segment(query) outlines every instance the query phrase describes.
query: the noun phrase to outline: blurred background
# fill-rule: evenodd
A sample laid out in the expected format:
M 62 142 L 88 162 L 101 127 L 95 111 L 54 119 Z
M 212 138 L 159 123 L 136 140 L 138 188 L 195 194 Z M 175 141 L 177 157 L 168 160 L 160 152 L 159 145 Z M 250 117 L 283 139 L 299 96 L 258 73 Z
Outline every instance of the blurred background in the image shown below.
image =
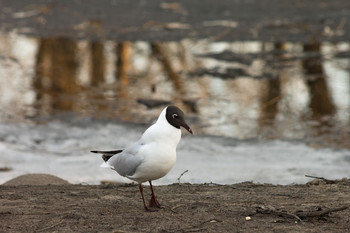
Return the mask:
M 179 146 L 177 166 L 159 184 L 178 182 L 178 176 L 187 170 L 180 181 L 196 183 L 210 182 L 227 184 L 245 181 L 266 182 L 283 184 L 308 182 L 306 175 L 323 176 L 327 178 L 350 177 L 350 36 L 349 29 L 350 3 L 344 0 L 299 2 L 270 0 L 258 1 L 140 1 L 47 1 L 8 1 L 0 0 L 0 184 L 20 174 L 39 172 L 57 175 L 73 183 L 97 184 L 104 181 L 126 182 L 114 172 L 100 168 L 101 158 L 88 152 L 92 149 L 120 149 L 137 139 L 167 104 L 176 105 L 183 109 L 195 135 L 185 134 Z

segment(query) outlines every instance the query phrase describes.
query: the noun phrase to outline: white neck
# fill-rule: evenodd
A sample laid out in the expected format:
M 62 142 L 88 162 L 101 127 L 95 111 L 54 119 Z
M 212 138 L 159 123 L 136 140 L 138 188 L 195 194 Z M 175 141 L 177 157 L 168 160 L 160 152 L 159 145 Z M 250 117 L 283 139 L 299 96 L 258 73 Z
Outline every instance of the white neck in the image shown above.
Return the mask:
M 167 121 L 166 116 L 166 107 L 161 113 L 158 118 L 155 124 L 154 124 L 148 128 L 145 132 L 142 137 L 142 140 L 145 140 L 145 142 L 152 141 L 156 141 L 165 142 L 172 145 L 177 146 L 181 138 L 181 130 L 173 126 Z

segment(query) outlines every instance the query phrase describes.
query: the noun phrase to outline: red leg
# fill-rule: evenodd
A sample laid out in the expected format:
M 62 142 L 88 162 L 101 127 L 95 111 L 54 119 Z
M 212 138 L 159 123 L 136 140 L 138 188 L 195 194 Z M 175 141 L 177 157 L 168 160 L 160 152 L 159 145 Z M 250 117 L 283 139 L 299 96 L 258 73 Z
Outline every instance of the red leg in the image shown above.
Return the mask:
M 149 212 L 154 211 L 154 210 L 149 209 L 146 205 L 144 197 L 142 184 L 140 182 L 139 187 L 139 189 L 141 194 L 144 206 L 144 207 L 146 211 L 151 211 Z
M 151 198 L 149 202 L 149 206 L 152 207 L 161 208 L 161 205 L 160 204 L 156 199 L 153 188 L 151 181 L 149 181 L 150 186 L 152 194 Z

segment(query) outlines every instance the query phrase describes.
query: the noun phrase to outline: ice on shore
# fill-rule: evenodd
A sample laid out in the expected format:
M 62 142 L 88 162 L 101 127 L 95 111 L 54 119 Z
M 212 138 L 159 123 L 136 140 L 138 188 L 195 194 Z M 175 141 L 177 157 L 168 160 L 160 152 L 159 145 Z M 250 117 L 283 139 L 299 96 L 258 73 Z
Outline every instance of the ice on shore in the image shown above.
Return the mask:
M 301 142 L 285 141 L 239 141 L 231 138 L 208 136 L 189 135 L 185 133 L 177 149 L 177 163 L 168 175 L 154 183 L 160 185 L 178 182 L 178 178 L 184 171 L 188 170 L 181 178 L 181 182 L 231 184 L 246 181 L 277 184 L 305 183 L 311 180 L 304 175 L 321 176 L 330 179 L 337 179 L 350 176 L 350 150 L 316 149 L 309 147 Z M 105 150 L 123 148 L 130 143 L 138 139 L 147 126 L 141 125 L 113 123 L 91 120 L 84 120 L 76 122 L 51 121 L 45 124 L 30 124 L 26 123 L 14 124 L 0 124 L 0 167 L 10 167 L 10 171 L 0 173 L 0 184 L 20 175 L 28 173 L 46 173 L 58 176 L 72 183 L 98 184 L 103 180 L 119 182 L 129 182 L 128 179 L 120 177 L 115 171 L 99 167 L 102 162 L 100 155 L 88 152 L 93 149 Z

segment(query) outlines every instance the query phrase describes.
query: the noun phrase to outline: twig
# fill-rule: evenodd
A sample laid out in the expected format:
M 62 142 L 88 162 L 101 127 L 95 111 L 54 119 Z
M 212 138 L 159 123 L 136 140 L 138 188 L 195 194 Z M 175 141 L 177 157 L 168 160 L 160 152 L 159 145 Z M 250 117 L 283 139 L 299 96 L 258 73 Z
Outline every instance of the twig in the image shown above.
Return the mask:
M 305 175 L 305 177 L 311 178 L 325 180 L 329 180 L 323 177 L 312 176 L 310 175 Z
M 325 181 L 325 182 L 330 184 L 335 183 L 336 183 L 336 181 L 327 179 L 323 177 L 312 176 L 310 175 L 305 175 L 305 177 L 317 179 Z
M 182 232 L 204 232 L 204 231 L 208 229 L 206 228 L 195 228 L 192 227 L 188 228 L 184 228 L 180 229 L 184 231 Z
M 275 207 L 269 206 L 260 206 L 255 210 L 259 213 L 266 214 L 274 214 L 279 216 L 293 218 L 303 223 L 303 222 L 300 217 L 294 214 L 287 212 L 279 211 L 274 208 Z
M 180 204 L 178 205 L 177 205 L 171 208 L 171 211 L 174 213 L 178 213 L 174 210 L 180 207 L 185 206 L 184 204 Z
M 203 226 L 204 224 L 209 223 L 217 223 L 222 222 L 221 220 L 217 219 L 209 219 L 209 220 L 202 222 L 198 224 L 186 227 L 180 228 L 181 229 L 176 229 L 177 231 L 180 230 L 183 232 L 198 232 L 198 231 L 202 232 L 206 232 L 207 228 Z
M 183 175 L 189 171 L 187 170 L 184 171 L 184 172 L 180 174 L 180 175 L 177 179 L 179 184 L 180 184 L 180 180 Z
M 301 212 L 296 213 L 297 216 L 302 219 L 305 219 L 309 217 L 319 217 L 330 213 L 335 212 L 341 211 L 346 209 L 350 207 L 348 206 L 342 206 L 342 207 L 326 209 L 324 210 L 315 211 Z
M 49 229 L 53 228 L 61 224 L 61 222 L 62 224 L 64 220 L 61 220 L 61 221 L 55 224 L 41 229 L 37 230 L 37 232 L 40 232 L 45 231 Z
M 323 216 L 330 213 L 335 212 L 341 211 L 346 209 L 350 207 L 348 205 L 336 208 L 325 209 L 325 210 L 314 211 L 300 212 L 292 213 L 281 211 L 276 210 L 274 207 L 270 206 L 261 206 L 257 207 L 256 211 L 257 213 L 266 214 L 274 214 L 279 216 L 284 217 L 294 218 L 303 223 L 303 221 L 302 220 L 307 218 L 314 217 L 318 217 Z

